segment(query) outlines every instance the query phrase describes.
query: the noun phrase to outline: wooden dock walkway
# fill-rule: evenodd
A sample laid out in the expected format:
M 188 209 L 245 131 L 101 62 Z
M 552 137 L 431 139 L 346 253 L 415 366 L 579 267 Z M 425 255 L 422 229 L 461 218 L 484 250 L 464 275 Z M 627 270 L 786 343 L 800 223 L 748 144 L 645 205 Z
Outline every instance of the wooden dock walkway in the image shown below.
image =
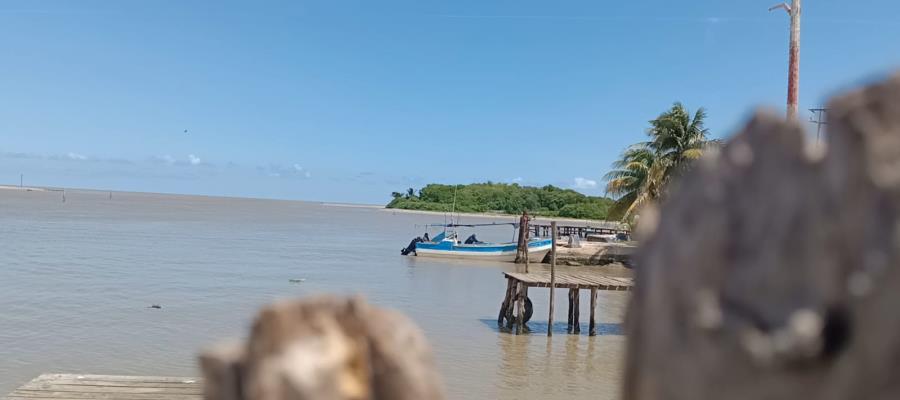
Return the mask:
M 624 234 L 630 236 L 631 232 L 629 226 L 616 222 L 599 221 L 580 224 L 557 225 L 556 229 L 558 236 L 578 236 L 583 239 L 587 238 L 590 235 Z M 546 223 L 530 222 L 528 228 L 533 237 L 551 237 L 553 229 L 552 224 Z
M 568 318 L 568 333 L 580 333 L 580 322 L 579 291 L 583 289 L 590 290 L 591 305 L 590 306 L 589 335 L 596 335 L 595 313 L 597 301 L 597 294 L 599 290 L 628 291 L 633 288 L 633 279 L 629 278 L 609 276 L 591 267 L 584 267 L 557 273 L 554 268 L 548 271 L 518 272 L 507 272 L 503 274 L 508 281 L 506 292 L 498 317 L 498 325 L 502 326 L 505 319 L 509 328 L 516 327 L 515 333 L 521 333 L 526 323 L 531 317 L 530 302 L 527 297 L 528 287 L 565 288 L 569 289 Z M 548 336 L 552 333 L 553 295 L 551 290 L 548 324 Z
M 180 377 L 132 376 L 60 374 L 43 374 L 22 386 L 6 396 L 5 400 L 202 400 L 202 384 L 198 378 Z
M 631 289 L 633 285 L 633 279 L 629 278 L 617 277 L 608 276 L 591 270 L 592 267 L 580 268 L 584 271 L 562 273 L 557 274 L 554 288 L 587 289 L 596 288 L 600 290 L 626 291 Z M 551 283 L 551 275 L 550 271 L 537 271 L 528 273 L 503 273 L 507 279 L 522 283 L 529 287 L 549 287 Z

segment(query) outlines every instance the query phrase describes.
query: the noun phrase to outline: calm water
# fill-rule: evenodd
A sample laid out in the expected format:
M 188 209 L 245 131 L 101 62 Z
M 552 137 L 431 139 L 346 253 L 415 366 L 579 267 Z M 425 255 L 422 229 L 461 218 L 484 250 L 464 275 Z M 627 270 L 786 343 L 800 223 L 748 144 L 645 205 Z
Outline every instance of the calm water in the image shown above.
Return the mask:
M 403 311 L 422 327 L 433 346 L 451 399 L 497 398 L 522 399 L 617 398 L 624 344 L 620 325 L 628 295 L 620 292 L 600 292 L 600 336 L 556 334 L 551 340 L 546 337 L 547 290 L 531 290 L 535 308 L 534 334 L 518 336 L 497 332 L 494 323 L 506 284 L 500 272 L 517 268 L 511 264 L 467 264 L 399 256 L 399 249 L 424 230 L 414 225 L 443 221 L 443 217 L 392 212 L 370 208 L 346 207 L 297 202 L 124 193 L 77 192 L 69 191 L 63 204 L 60 193 L 0 190 L 0 396 L 42 372 L 197 376 L 195 357 L 199 349 L 221 339 L 243 336 L 256 309 L 272 300 L 321 293 L 361 293 L 374 303 Z M 509 241 L 512 228 L 497 228 L 479 238 Z M 565 322 L 565 291 L 559 290 L 555 320 Z M 587 294 L 581 301 L 586 334 Z M 289 283 L 294 278 L 307 279 L 302 284 Z M 162 310 L 147 308 L 160 303 Z

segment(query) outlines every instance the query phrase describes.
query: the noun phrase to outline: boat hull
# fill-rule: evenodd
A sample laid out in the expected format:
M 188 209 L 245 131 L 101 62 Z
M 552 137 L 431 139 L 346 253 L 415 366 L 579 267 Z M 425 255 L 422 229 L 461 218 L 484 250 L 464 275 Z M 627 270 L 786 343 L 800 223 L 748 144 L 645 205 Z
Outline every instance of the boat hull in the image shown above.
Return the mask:
M 414 251 L 416 255 L 422 257 L 448 258 L 477 260 L 506 261 L 510 262 L 515 260 L 517 252 L 517 247 L 515 243 L 501 244 L 459 245 L 450 242 L 442 242 L 438 243 L 419 243 Z M 529 243 L 528 248 L 529 259 L 535 262 L 540 262 L 551 249 L 551 240 L 543 240 L 533 241 Z

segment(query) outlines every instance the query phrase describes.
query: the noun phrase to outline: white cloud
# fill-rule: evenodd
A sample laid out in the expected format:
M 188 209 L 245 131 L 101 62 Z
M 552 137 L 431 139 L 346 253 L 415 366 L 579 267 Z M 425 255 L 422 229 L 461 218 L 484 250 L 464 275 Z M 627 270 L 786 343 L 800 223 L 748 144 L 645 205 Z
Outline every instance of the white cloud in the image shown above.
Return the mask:
M 293 164 L 293 167 L 296 172 L 301 172 L 305 169 L 303 167 L 298 164 L 294 163 L 296 164 Z
M 523 182 L 523 178 L 521 177 L 517 177 L 511 180 L 513 181 L 511 182 L 515 183 L 519 183 Z
M 87 160 L 87 157 L 81 154 L 70 152 L 67 155 L 68 158 L 72 160 L 81 161 Z
M 201 163 L 201 159 L 195 155 L 193 154 L 189 154 L 188 156 L 190 164 L 193 165 L 198 165 Z
M 575 177 L 574 180 L 574 187 L 580 189 L 592 189 L 597 187 L 597 182 L 594 180 L 588 179 L 581 177 Z
M 306 178 L 310 178 L 311 177 L 311 173 L 309 171 L 305 171 L 304 174 L 304 175 Z

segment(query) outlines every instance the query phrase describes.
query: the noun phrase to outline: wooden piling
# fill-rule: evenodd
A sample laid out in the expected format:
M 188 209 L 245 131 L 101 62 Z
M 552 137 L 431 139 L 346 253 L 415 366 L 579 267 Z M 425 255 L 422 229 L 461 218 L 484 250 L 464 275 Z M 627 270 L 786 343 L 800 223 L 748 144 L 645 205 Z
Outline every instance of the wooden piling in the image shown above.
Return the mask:
M 538 287 L 551 288 L 551 311 L 548 318 L 548 336 L 552 336 L 553 317 L 555 304 L 555 293 L 552 289 L 561 288 L 569 289 L 569 301 L 567 327 L 568 333 L 580 333 L 580 324 L 579 289 L 592 289 L 591 309 L 595 310 L 597 306 L 596 291 L 602 290 L 619 291 L 630 291 L 633 286 L 633 280 L 626 278 L 608 276 L 597 271 L 585 269 L 576 273 L 557 272 L 551 254 L 551 271 L 536 271 L 531 273 L 517 272 L 504 272 L 503 274 L 508 280 L 507 291 L 504 302 L 506 307 L 501 306 L 501 313 L 498 317 L 498 323 L 502 323 L 505 314 L 509 329 L 515 325 L 519 325 L 516 329 L 516 333 L 529 332 L 524 320 L 524 306 L 530 287 Z M 596 311 L 592 311 L 592 318 L 594 322 L 591 326 L 596 327 Z M 515 309 L 517 315 L 513 316 Z
M 529 219 L 526 213 L 525 218 L 525 237 L 523 245 L 522 250 L 525 256 L 525 273 L 528 274 L 528 241 L 531 235 L 531 231 L 528 229 L 528 225 Z
M 580 334 L 580 323 L 579 319 L 580 309 L 580 290 L 577 288 L 573 289 L 574 293 L 573 312 L 573 333 Z
M 524 295 L 523 291 L 525 287 L 524 283 L 519 282 L 517 286 L 516 305 L 517 303 L 516 326 L 516 334 L 521 334 L 523 329 L 524 321 Z
M 589 336 L 596 336 L 596 331 L 595 314 L 597 302 L 597 294 L 598 296 L 597 288 L 592 287 L 590 290 L 590 294 L 591 298 L 590 303 L 589 331 Z
M 527 210 L 522 215 L 519 220 L 519 226 L 516 258 L 514 262 L 516 263 L 520 263 L 524 262 L 525 258 L 524 258 L 527 253 L 527 243 L 528 219 Z
M 508 282 L 507 287 L 498 317 L 497 324 L 498 322 L 498 326 L 502 326 L 504 318 L 508 315 L 508 308 L 510 307 L 511 299 L 513 295 L 513 288 L 516 286 L 513 279 L 508 278 Z
M 551 221 L 551 261 L 550 272 L 549 305 L 548 327 L 547 336 L 552 336 L 554 308 L 555 271 L 556 263 L 556 244 L 557 236 L 556 221 Z

